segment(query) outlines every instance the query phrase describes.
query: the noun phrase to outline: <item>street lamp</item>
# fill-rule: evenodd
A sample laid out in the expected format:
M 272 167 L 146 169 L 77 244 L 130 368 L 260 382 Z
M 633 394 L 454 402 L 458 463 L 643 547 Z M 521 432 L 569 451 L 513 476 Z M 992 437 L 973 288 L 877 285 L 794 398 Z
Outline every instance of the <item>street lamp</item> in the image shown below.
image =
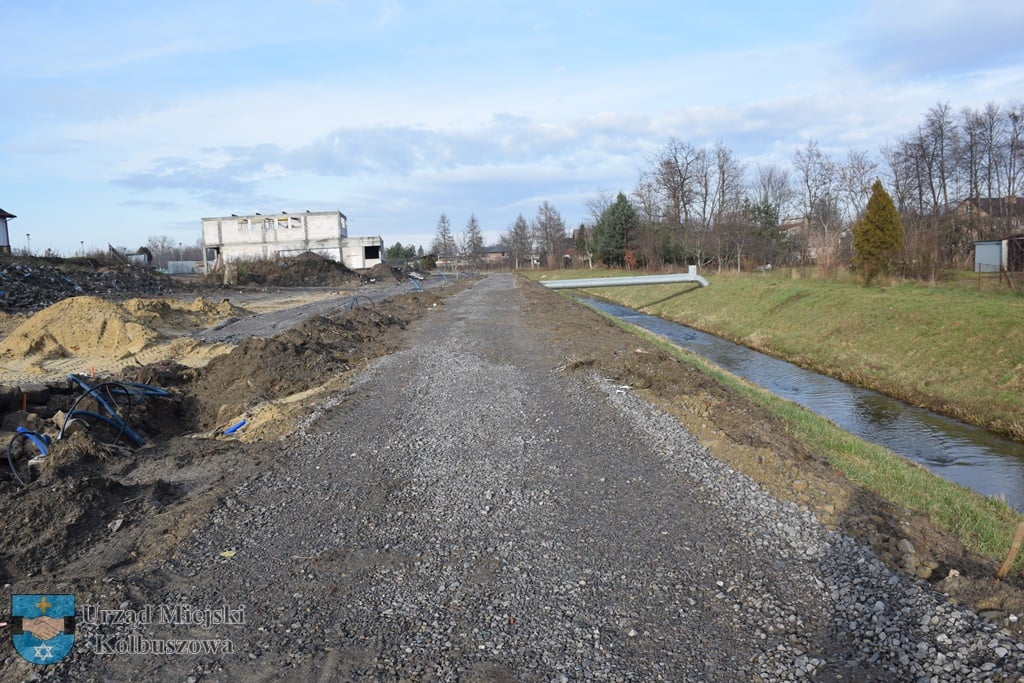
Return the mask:
M 84 240 L 80 240 L 81 250 L 80 254 L 83 258 L 84 256 Z
M 28 255 L 31 255 L 31 250 L 30 233 L 26 233 L 27 245 L 26 251 Z
M 179 242 L 178 256 L 178 260 L 181 261 L 182 259 L 182 242 Z

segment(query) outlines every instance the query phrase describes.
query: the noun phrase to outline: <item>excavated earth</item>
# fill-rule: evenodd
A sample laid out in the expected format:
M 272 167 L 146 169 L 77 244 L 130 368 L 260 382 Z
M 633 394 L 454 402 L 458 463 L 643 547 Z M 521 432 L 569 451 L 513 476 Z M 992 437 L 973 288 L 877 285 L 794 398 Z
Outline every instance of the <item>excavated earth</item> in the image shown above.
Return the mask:
M 578 489 L 555 495 L 551 474 L 597 454 L 619 424 L 584 424 L 587 415 L 561 416 L 566 434 L 579 430 L 579 450 L 536 460 L 563 436 L 519 420 L 515 433 L 489 433 L 490 411 L 501 409 L 533 416 L 533 396 L 512 369 L 525 362 L 534 377 L 608 395 L 606 402 L 645 400 L 676 420 L 713 459 L 750 478 L 751 497 L 766 492 L 794 515 L 856 539 L 907 583 L 969 608 L 1002 642 L 1024 638 L 1022 577 L 995 582 L 996 561 L 973 556 L 929 522 L 854 486 L 790 437 L 777 419 L 665 352 L 623 331 L 593 312 L 524 279 L 508 294 L 483 291 L 514 308 L 445 312 L 451 295 L 467 301 L 477 282 L 463 280 L 441 288 L 358 302 L 350 291 L 242 292 L 219 301 L 181 296 L 124 301 L 78 296 L 9 323 L 0 348 L 2 428 L 24 485 L 0 465 L 1 605 L 14 593 L 74 593 L 79 603 L 122 609 L 189 599 L 211 605 L 247 603 L 245 635 L 232 630 L 234 652 L 225 656 L 105 655 L 97 652 L 99 624 L 81 624 L 82 649 L 54 666 L 32 666 L 14 653 L 9 637 L 0 639 L 0 676 L 5 680 L 578 680 L 890 680 L 900 664 L 844 650 L 846 663 L 800 655 L 799 628 L 763 625 L 749 633 L 802 660 L 799 673 L 776 654 L 739 662 L 728 649 L 749 653 L 749 643 L 698 639 L 708 650 L 667 655 L 674 645 L 644 631 L 644 591 L 685 592 L 710 623 L 720 619 L 712 605 L 651 548 L 667 542 L 682 519 L 652 521 L 631 510 L 631 482 L 660 481 L 653 471 L 600 455 L 609 480 L 590 469 L 579 471 Z M 619 566 L 567 575 L 540 604 L 517 592 L 509 601 L 544 613 L 516 614 L 508 605 L 486 629 L 469 615 L 452 624 L 440 606 L 421 614 L 415 605 L 375 595 L 417 583 L 437 563 L 458 568 L 427 590 L 445 595 L 451 614 L 473 614 L 458 596 L 469 587 L 505 582 L 522 590 L 509 558 L 518 519 L 492 516 L 548 503 L 585 538 L 613 504 L 636 534 L 620 541 L 660 584 L 616 594 Z M 168 392 L 138 399 L 126 410 L 132 427 L 147 439 L 140 448 L 104 425 L 67 425 L 40 466 L 28 465 L 34 446 L 13 433 L 18 426 L 57 436 L 63 415 L 77 405 L 98 409 L 68 372 L 90 384 L 140 382 Z M 323 304 L 287 329 L 232 341 L 203 342 L 203 335 L 281 308 L 296 310 L 312 300 Z M 579 655 L 600 637 L 589 622 L 611 590 L 620 630 L 611 637 L 639 651 L 616 665 Z M 476 479 L 472 517 L 438 537 L 451 547 L 410 548 L 404 534 L 430 520 L 455 525 L 465 492 L 450 487 Z M 408 402 L 424 422 L 447 420 L 474 443 L 434 443 L 418 422 L 383 422 L 397 404 Z M 403 353 L 425 359 L 419 372 L 430 373 L 434 346 L 438 363 L 451 352 L 453 366 L 438 370 L 482 402 L 451 404 L 442 379 L 422 386 Z M 527 653 L 515 625 L 543 619 L 565 622 L 559 655 L 548 642 Z M 723 529 L 677 543 L 704 549 L 711 557 L 743 546 L 744 539 L 725 540 Z M 474 474 L 460 452 L 522 453 L 523 463 L 503 459 Z M 446 457 L 414 466 L 391 464 L 397 453 L 435 448 Z M 536 561 L 558 565 L 561 551 L 541 534 Z M 461 324 L 484 330 L 483 341 L 454 333 Z M 529 351 L 524 361 L 504 349 L 510 337 Z M 1013 670 L 994 666 L 991 680 L 1017 680 Z M 378 609 L 370 621 L 342 615 Z M 416 503 L 436 495 L 443 508 Z M 661 500 L 684 495 L 665 488 Z M 701 670 L 702 658 L 720 668 Z

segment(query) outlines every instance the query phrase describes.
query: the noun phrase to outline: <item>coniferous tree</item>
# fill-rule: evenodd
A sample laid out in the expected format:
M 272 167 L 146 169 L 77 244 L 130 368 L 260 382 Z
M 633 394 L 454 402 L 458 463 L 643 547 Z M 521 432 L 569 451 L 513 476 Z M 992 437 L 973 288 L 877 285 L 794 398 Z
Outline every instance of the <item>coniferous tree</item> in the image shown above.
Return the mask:
M 514 223 L 501 238 L 501 242 L 508 248 L 511 265 L 517 269 L 523 267 L 528 263 L 532 263 L 533 243 L 533 237 L 529 224 L 523 215 L 519 214 Z
M 620 192 L 617 196 L 615 202 L 603 211 L 594 228 L 595 256 L 607 264 L 617 263 L 621 265 L 625 256 L 629 239 L 636 233 L 639 225 L 639 218 L 632 204 L 624 194 Z
M 903 247 L 904 231 L 900 215 L 892 199 L 879 180 L 875 180 L 864 217 L 853 228 L 855 263 L 867 286 L 876 275 L 887 270 Z
M 439 260 L 444 260 L 447 266 L 451 267 L 456 254 L 456 246 L 449 220 L 443 211 L 437 223 L 435 238 L 432 245 L 433 251 Z
M 465 255 L 473 269 L 479 269 L 482 264 L 484 252 L 484 244 L 483 235 L 479 223 L 474 214 L 471 215 L 466 227 L 464 240 L 465 246 Z

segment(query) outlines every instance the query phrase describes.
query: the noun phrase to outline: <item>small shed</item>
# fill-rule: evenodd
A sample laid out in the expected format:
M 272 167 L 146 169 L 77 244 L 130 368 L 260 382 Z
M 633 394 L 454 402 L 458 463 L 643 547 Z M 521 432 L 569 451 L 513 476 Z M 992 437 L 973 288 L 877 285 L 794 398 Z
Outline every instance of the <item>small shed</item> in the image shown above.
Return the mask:
M 990 272 L 1024 272 L 1024 233 L 997 240 L 983 240 L 975 241 L 975 272 L 981 273 Z

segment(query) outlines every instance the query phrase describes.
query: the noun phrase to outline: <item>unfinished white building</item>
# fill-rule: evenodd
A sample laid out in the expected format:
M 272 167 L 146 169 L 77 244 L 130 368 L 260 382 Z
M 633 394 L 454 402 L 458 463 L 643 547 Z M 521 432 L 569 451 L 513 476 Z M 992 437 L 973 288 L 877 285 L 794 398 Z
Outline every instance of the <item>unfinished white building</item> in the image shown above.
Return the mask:
M 384 251 L 381 237 L 347 237 L 347 217 L 339 211 L 308 212 L 291 214 L 287 213 L 274 214 L 202 218 L 202 238 L 207 262 L 214 268 L 233 261 L 267 259 L 290 256 L 311 252 L 342 263 L 354 270 L 370 268 L 382 262 Z

